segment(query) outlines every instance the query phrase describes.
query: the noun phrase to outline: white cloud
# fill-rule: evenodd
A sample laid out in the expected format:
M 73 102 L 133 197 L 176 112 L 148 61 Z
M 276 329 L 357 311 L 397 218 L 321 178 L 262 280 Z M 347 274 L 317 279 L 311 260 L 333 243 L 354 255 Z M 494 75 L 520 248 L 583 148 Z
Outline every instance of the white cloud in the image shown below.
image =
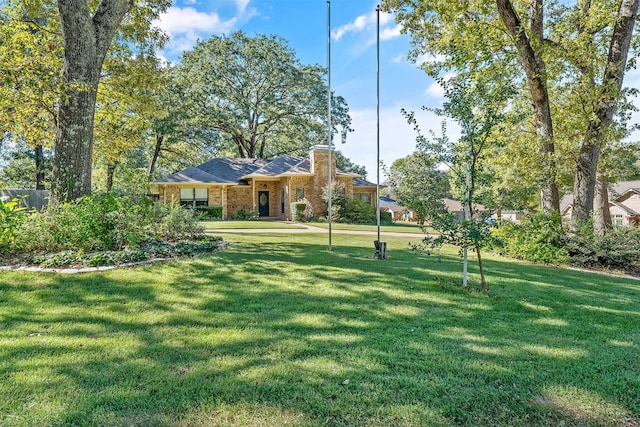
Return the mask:
M 356 17 L 355 20 L 347 24 L 343 25 L 332 31 L 331 35 L 334 40 L 338 41 L 344 36 L 349 33 L 359 33 L 364 31 L 371 32 L 376 30 L 377 14 L 375 11 L 370 13 Z M 391 14 L 380 12 L 380 24 L 381 28 L 380 32 L 381 40 L 389 40 L 400 35 L 401 26 L 399 25 L 392 27 L 382 28 L 385 26 L 393 22 L 393 17 Z
M 415 63 L 419 66 L 425 63 L 429 63 L 440 62 L 444 61 L 447 58 L 443 55 L 438 55 L 424 54 L 417 57 Z
M 170 7 L 168 11 L 159 18 L 154 24 L 166 32 L 170 37 L 170 41 L 165 49 L 170 57 L 192 48 L 198 39 L 205 39 L 214 34 L 220 34 L 230 32 L 242 22 L 254 16 L 257 12 L 255 8 L 248 7 L 251 0 L 235 0 L 236 15 L 225 20 L 216 12 L 201 12 L 192 7 Z M 190 4 L 196 4 L 197 0 L 186 0 Z
M 247 7 L 249 4 L 251 0 L 236 0 L 236 6 L 239 14 L 242 15 L 247 11 Z
M 444 97 L 445 92 L 443 87 L 441 86 L 439 82 L 435 81 L 426 89 L 425 94 L 430 95 L 434 97 L 440 98 Z M 455 73 L 448 73 L 443 76 L 443 81 L 447 81 L 456 75 Z
M 216 12 L 207 13 L 198 11 L 194 8 L 190 7 L 181 8 L 177 7 L 170 7 L 167 13 L 161 16 L 155 24 L 165 31 L 172 37 L 192 33 L 205 32 L 211 34 L 228 31 L 238 22 L 236 17 L 223 21 Z
M 405 53 L 399 53 L 397 56 L 392 59 L 392 62 L 395 63 L 399 63 L 403 62 L 406 58 L 407 57 L 403 54 Z
M 400 36 L 401 34 L 401 25 L 396 25 L 396 26 L 388 28 L 381 30 L 380 37 L 381 40 L 390 40 Z

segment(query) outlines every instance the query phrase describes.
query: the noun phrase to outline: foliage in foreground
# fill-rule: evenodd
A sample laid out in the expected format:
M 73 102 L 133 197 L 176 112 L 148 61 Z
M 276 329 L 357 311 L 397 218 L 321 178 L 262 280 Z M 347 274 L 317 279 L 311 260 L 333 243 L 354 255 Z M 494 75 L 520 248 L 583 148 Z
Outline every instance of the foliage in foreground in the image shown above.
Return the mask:
M 326 235 L 265 235 L 234 235 L 231 248 L 216 255 L 124 270 L 63 277 L 51 274 L 8 273 L 0 276 L 0 311 L 3 315 L 0 343 L 0 424 L 18 427 L 41 425 L 271 426 L 430 427 L 488 426 L 503 427 L 571 426 L 590 427 L 634 426 L 640 413 L 638 285 L 628 280 L 486 257 L 490 292 L 465 291 L 447 283 L 459 283 L 460 259 L 446 247 L 439 262 L 418 256 L 406 248 L 410 238 L 389 237 L 389 260 L 372 260 L 371 236 L 335 235 L 333 252 L 326 251 Z M 470 272 L 477 281 L 477 267 Z
M 15 199 L 5 201 L 0 198 L 0 252 L 8 250 L 14 243 L 19 225 L 24 221 L 27 214 L 26 209 L 20 206 L 19 200 Z
M 41 213 L 27 214 L 15 208 L 11 202 L 2 205 L 0 220 L 8 225 L 3 227 L 0 250 L 9 253 L 37 254 L 32 259 L 32 263 L 47 266 L 78 264 L 87 265 L 100 265 L 117 264 L 153 258 L 158 256 L 171 257 L 196 251 L 212 249 L 206 245 L 217 245 L 213 239 L 204 239 L 204 231 L 194 210 L 175 205 L 156 204 L 150 199 L 143 198 L 135 203 L 127 197 L 119 197 L 112 194 L 99 194 L 83 197 L 72 202 L 50 206 Z M 179 242 L 173 246 L 165 242 Z
M 481 214 L 468 219 L 460 220 L 455 213 L 448 211 L 442 202 L 434 202 L 429 205 L 425 205 L 425 221 L 437 234 L 430 234 L 426 227 L 421 227 L 425 235 L 420 244 L 409 244 L 412 249 L 430 254 L 434 249 L 439 250 L 446 244 L 457 246 L 461 255 L 463 254 L 465 249 L 471 249 L 476 253 L 481 279 L 481 285 L 483 289 L 487 289 L 481 250 L 488 245 L 492 239 L 490 226 Z

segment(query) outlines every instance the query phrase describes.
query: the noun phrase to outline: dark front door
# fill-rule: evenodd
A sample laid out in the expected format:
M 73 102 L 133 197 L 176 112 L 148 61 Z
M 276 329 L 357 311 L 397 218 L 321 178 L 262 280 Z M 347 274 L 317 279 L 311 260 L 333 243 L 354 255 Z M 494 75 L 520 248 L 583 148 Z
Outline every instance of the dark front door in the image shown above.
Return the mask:
M 268 217 L 270 212 L 269 205 L 269 192 L 267 191 L 259 191 L 258 194 L 259 213 L 259 217 Z

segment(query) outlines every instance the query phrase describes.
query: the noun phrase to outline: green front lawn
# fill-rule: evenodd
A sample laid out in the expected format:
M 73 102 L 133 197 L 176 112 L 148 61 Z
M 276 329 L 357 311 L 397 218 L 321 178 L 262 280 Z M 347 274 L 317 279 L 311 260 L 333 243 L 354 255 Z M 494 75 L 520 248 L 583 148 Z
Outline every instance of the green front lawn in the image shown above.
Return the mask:
M 326 234 L 269 234 L 228 236 L 230 248 L 220 254 L 123 270 L 72 276 L 26 273 L 0 274 L 0 426 L 78 425 L 197 426 L 222 425 L 247 426 L 598 426 L 638 425 L 640 407 L 640 282 L 486 257 L 489 292 L 459 288 L 461 263 L 452 249 L 441 259 L 420 257 L 406 249 L 409 238 L 388 237 L 390 260 L 375 260 L 370 236 L 334 235 L 332 252 L 328 252 Z M 477 269 L 471 268 L 471 283 L 477 283 Z
M 421 227 L 412 223 L 407 224 L 397 223 L 399 224 L 387 225 L 381 225 L 380 229 L 383 232 L 410 233 L 418 234 L 422 233 Z M 377 232 L 377 225 L 358 224 L 332 223 L 332 229 L 341 230 L 370 231 Z M 309 222 L 308 225 L 328 229 L 328 223 Z
M 204 221 L 200 223 L 208 230 L 245 229 L 305 229 L 306 227 L 295 224 L 276 221 L 234 221 Z

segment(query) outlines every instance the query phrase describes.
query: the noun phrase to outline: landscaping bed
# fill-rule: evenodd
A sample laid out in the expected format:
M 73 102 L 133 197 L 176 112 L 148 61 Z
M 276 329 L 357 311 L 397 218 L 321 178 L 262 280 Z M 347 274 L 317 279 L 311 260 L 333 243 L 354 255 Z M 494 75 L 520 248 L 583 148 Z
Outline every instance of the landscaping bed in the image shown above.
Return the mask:
M 144 243 L 135 249 L 126 249 L 114 251 L 100 251 L 86 252 L 82 250 L 68 250 L 57 252 L 49 252 L 34 254 L 16 254 L 5 257 L 0 261 L 0 267 L 7 267 L 14 268 L 24 266 L 32 266 L 44 268 L 74 268 L 112 266 L 140 263 L 146 261 L 157 259 L 171 259 L 195 256 L 206 253 L 214 253 L 225 246 L 221 237 L 206 236 L 197 240 L 172 242 L 161 241 Z
M 200 225 L 196 211 L 176 205 L 170 206 L 156 204 L 150 199 L 133 200 L 111 194 L 98 194 L 81 198 L 73 202 L 51 206 L 42 212 L 28 212 L 19 207 L 18 201 L 0 202 L 0 223 L 2 230 L 0 237 L 0 268 L 7 269 L 28 266 L 44 268 L 80 268 L 110 266 L 144 262 L 154 259 L 167 259 L 185 257 L 217 251 L 222 245 L 222 238 L 204 234 L 204 228 Z

